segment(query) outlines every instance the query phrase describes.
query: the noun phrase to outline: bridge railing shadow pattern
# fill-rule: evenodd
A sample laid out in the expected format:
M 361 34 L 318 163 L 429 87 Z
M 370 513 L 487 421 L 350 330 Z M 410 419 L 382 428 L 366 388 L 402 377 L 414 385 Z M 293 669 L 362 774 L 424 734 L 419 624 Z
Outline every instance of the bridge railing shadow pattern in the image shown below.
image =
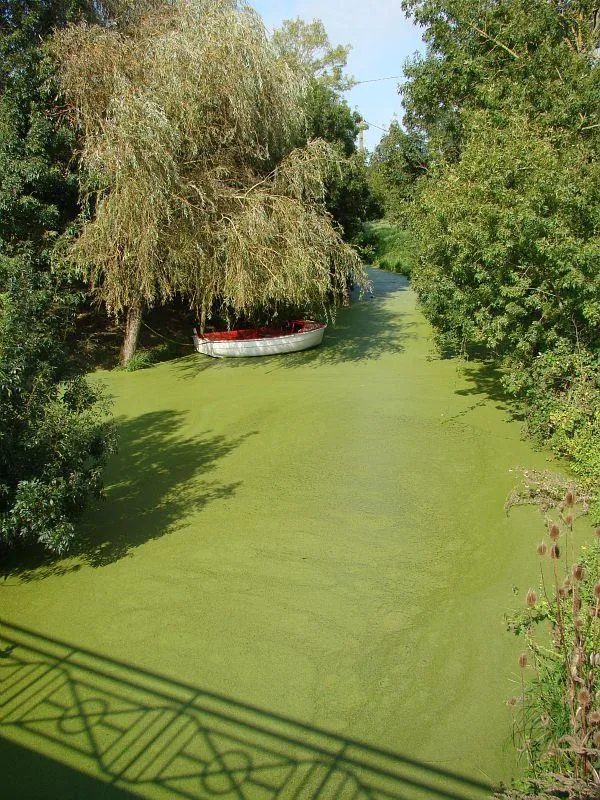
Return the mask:
M 486 796 L 491 791 L 488 785 L 313 727 L 73 646 L 6 622 L 0 627 L 0 736 L 11 742 L 57 760 L 145 798 L 218 798 L 244 800 L 365 800 L 447 798 L 470 800 Z M 2 764 L 3 773 L 11 766 Z

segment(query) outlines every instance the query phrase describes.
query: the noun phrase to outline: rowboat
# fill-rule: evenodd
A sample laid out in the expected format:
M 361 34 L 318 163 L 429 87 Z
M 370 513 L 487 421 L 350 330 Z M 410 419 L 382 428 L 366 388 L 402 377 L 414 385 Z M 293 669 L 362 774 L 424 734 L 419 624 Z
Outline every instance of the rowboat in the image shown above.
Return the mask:
M 231 357 L 248 357 L 270 355 L 299 351 L 317 346 L 322 342 L 326 324 L 309 320 L 294 320 L 280 327 L 265 326 L 253 329 L 241 329 L 200 334 L 194 328 L 193 337 L 195 349 L 200 353 L 216 358 Z

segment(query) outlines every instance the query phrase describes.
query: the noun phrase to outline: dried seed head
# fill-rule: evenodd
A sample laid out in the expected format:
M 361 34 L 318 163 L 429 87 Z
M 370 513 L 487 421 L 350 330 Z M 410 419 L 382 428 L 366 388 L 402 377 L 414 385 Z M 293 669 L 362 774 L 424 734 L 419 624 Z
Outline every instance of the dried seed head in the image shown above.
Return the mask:
M 552 540 L 555 541 L 557 540 L 560 534 L 560 530 L 559 526 L 555 523 L 552 523 L 549 528 L 549 535 Z
M 531 608 L 532 607 L 537 603 L 537 595 L 534 589 L 529 589 L 529 590 L 526 597 L 526 602 L 527 606 Z
M 562 598 L 566 598 L 568 596 L 569 592 L 568 588 L 563 585 L 563 586 L 559 587 L 558 591 L 558 595 Z
M 595 529 L 595 533 L 596 537 L 600 538 L 600 527 L 598 527 Z
M 600 582 L 599 582 L 594 585 L 594 594 L 596 598 L 600 599 Z
M 584 578 L 585 574 L 585 567 L 581 564 L 577 564 L 573 566 L 572 571 L 573 578 L 578 581 L 580 581 Z
M 572 507 L 574 504 L 575 499 L 572 491 L 567 491 L 567 492 L 563 501 L 566 507 Z
M 580 629 L 584 626 L 584 622 L 580 617 L 576 617 L 574 620 L 574 625 L 576 629 Z M 580 606 L 580 602 L 579 600 L 579 604 Z M 577 611 L 574 612 L 577 613 Z
M 527 665 L 528 661 L 527 660 L 527 655 L 523 652 L 519 657 L 519 665 L 521 669 L 525 669 Z
M 582 688 L 578 693 L 577 699 L 579 703 L 582 707 L 586 707 L 591 704 L 592 698 L 591 694 L 586 688 Z
M 573 611 L 576 615 L 581 609 L 581 601 L 578 595 L 574 595 L 573 598 Z
M 552 559 L 558 559 L 560 555 L 560 551 L 558 546 L 557 545 L 553 545 L 550 551 L 550 555 Z
M 573 523 L 573 516 L 572 514 L 568 514 L 564 517 L 564 521 L 566 525 L 571 526 Z
M 594 735 L 594 743 L 596 748 L 600 749 L 600 732 Z
M 518 701 L 518 698 L 514 696 L 513 696 L 507 699 L 507 705 L 510 706 L 516 706 Z
M 600 653 L 594 652 L 593 652 L 589 654 L 589 659 L 591 666 L 600 666 Z
M 547 551 L 547 547 L 546 543 L 542 541 L 538 544 L 537 549 L 537 555 L 541 556 L 545 555 Z
M 594 710 L 592 711 L 591 711 L 588 718 L 590 723 L 596 725 L 600 724 L 600 710 Z

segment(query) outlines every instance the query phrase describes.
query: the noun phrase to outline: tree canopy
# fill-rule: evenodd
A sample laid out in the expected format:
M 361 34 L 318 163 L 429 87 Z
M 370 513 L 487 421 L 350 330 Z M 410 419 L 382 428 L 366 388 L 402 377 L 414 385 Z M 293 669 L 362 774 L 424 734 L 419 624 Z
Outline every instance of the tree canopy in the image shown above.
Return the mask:
M 350 45 L 342 45 L 332 46 L 322 21 L 317 18 L 308 23 L 300 18 L 284 20 L 280 28 L 274 31 L 272 41 L 278 53 L 292 69 L 305 75 L 308 79 L 315 79 L 325 86 L 337 92 L 350 89 L 354 82 L 353 78 L 345 73 Z
M 161 303 L 177 293 L 187 297 L 192 306 L 205 313 L 216 305 L 235 315 L 282 304 L 303 308 L 326 303 L 333 288 L 343 286 L 349 275 L 362 282 L 362 271 L 356 255 L 342 240 L 323 207 L 326 178 L 340 166 L 334 149 L 321 139 L 294 149 L 304 119 L 299 111 L 306 85 L 272 48 L 259 17 L 249 6 L 228 0 L 178 0 L 151 10 L 121 31 L 97 26 L 72 26 L 56 34 L 51 51 L 59 62 L 61 87 L 81 137 L 81 160 L 89 212 L 71 251 L 72 261 L 86 273 L 110 312 L 118 316 L 129 309 Z
M 113 447 L 112 432 L 101 411 L 99 392 L 91 388 L 82 377 L 85 366 L 74 348 L 71 333 L 81 292 L 59 260 L 56 244 L 77 215 L 77 181 L 72 167 L 73 134 L 54 114 L 56 87 L 53 82 L 53 66 L 42 45 L 53 29 L 89 13 L 86 3 L 29 2 L 5 2 L 0 5 L 0 516 L 0 546 L 12 546 L 21 542 L 37 542 L 51 550 L 63 552 L 75 535 L 74 521 L 91 499 L 102 491 L 102 468 Z
M 426 174 L 428 163 L 427 145 L 424 136 L 414 131 L 408 132 L 402 129 L 398 121 L 393 120 L 372 154 L 369 165 L 369 182 L 373 193 L 387 217 L 396 220 L 403 219 L 406 212 L 405 203 L 411 200 L 414 195 L 417 180 Z
M 506 387 L 526 402 L 529 429 L 569 458 L 582 481 L 597 490 L 600 484 L 600 400 L 597 355 L 600 344 L 600 217 L 599 212 L 600 98 L 600 17 L 596 5 L 585 0 L 563 3 L 528 0 L 482 3 L 471 0 L 407 0 L 405 7 L 425 29 L 428 52 L 411 63 L 404 98 L 407 124 L 426 135 L 431 160 L 427 179 L 419 182 L 411 214 L 412 229 L 420 247 L 420 263 L 412 276 L 425 310 L 436 326 L 444 347 L 465 353 L 479 352 L 503 360 Z M 593 513 L 600 519 L 600 504 Z

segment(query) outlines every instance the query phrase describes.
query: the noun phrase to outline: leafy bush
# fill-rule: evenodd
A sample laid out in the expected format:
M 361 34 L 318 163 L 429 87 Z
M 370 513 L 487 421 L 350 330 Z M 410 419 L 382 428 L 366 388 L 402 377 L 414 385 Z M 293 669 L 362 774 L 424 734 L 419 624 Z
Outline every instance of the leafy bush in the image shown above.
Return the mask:
M 573 353 L 563 342 L 559 347 L 538 355 L 527 370 L 516 367 L 507 375 L 507 385 L 512 392 L 524 399 L 528 431 L 542 444 L 549 445 L 560 455 L 568 460 L 574 474 L 585 490 L 597 495 L 600 484 L 600 366 L 596 357 L 591 353 L 583 350 Z M 591 515 L 595 522 L 600 521 L 600 502 L 597 497 L 591 509 Z
M 73 314 L 72 297 L 54 276 L 39 272 L 22 260 L 12 259 L 7 290 L 0 305 L 0 543 L 8 547 L 24 541 L 36 541 L 51 551 L 64 552 L 75 534 L 74 521 L 92 498 L 101 494 L 103 466 L 114 447 L 113 431 L 105 416 L 106 406 L 99 390 L 92 388 L 80 374 L 81 365 L 72 354 L 66 337 Z

